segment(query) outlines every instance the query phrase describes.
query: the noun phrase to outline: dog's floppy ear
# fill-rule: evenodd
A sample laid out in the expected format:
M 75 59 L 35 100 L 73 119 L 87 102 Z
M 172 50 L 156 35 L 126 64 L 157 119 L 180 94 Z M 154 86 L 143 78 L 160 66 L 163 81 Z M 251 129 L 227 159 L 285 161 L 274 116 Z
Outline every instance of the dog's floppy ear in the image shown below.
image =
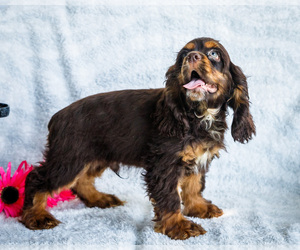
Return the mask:
M 230 62 L 230 72 L 232 77 L 233 83 L 233 87 L 232 91 L 231 96 L 228 102 L 229 106 L 233 109 L 234 113 L 233 120 L 231 128 L 231 133 L 234 140 L 241 143 L 248 142 L 248 140 L 252 139 L 252 134 L 256 134 L 255 126 L 249 108 L 249 100 L 247 80 L 241 69 L 237 66 Z
M 172 87 L 173 84 L 177 84 L 177 73 L 179 72 L 176 72 L 176 65 L 171 65 L 173 66 L 170 66 L 165 75 L 166 79 L 167 79 L 166 82 L 166 87 Z
M 170 67 L 166 73 L 166 87 L 163 94 L 161 98 L 158 102 L 156 107 L 156 111 L 154 114 L 154 120 L 160 133 L 168 137 L 178 136 L 182 138 L 189 130 L 189 123 L 187 119 L 185 111 L 183 108 L 184 104 L 181 98 L 180 85 L 178 81 L 178 70 L 175 64 Z

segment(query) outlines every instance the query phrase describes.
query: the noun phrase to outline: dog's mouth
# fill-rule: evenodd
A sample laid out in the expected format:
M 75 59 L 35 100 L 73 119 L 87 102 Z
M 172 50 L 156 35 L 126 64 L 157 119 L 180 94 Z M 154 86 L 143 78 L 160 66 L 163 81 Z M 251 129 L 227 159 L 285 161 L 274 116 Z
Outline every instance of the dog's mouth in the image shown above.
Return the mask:
M 191 74 L 191 81 L 184 85 L 182 86 L 185 88 L 191 90 L 200 91 L 204 91 L 211 94 L 215 93 L 218 89 L 216 84 L 211 84 L 207 83 L 202 79 L 201 78 L 198 73 L 194 70 Z

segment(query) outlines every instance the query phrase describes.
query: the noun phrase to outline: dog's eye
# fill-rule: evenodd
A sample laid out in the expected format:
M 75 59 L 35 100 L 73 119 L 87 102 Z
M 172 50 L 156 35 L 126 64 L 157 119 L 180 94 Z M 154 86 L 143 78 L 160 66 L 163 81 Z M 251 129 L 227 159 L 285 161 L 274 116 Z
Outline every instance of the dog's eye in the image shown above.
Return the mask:
M 208 52 L 208 55 L 209 59 L 213 59 L 215 61 L 219 62 L 220 60 L 220 56 L 218 52 L 214 50 L 212 50 Z
M 181 50 L 178 54 L 177 59 L 177 63 L 180 65 L 182 65 L 184 59 L 187 55 L 189 51 L 185 50 Z
M 188 53 L 188 51 L 182 51 L 181 53 L 181 57 L 182 59 L 186 57 Z

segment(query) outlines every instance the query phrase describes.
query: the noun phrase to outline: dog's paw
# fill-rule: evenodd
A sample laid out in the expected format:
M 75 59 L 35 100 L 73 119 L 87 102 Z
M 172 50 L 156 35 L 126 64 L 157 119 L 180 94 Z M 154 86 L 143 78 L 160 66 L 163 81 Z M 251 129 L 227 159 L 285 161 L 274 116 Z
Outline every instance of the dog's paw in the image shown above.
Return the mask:
M 117 197 L 115 195 L 107 194 L 102 193 L 101 198 L 93 202 L 87 201 L 85 201 L 86 206 L 91 207 L 98 207 L 104 209 L 104 208 L 108 208 L 113 207 L 120 206 L 124 205 L 124 202 L 122 201 Z
M 204 218 L 208 218 L 219 217 L 223 215 L 223 210 L 219 208 L 215 205 L 214 204 L 210 204 L 206 207 L 208 207 L 206 217 Z
M 160 221 L 156 222 L 155 226 L 154 228 L 155 232 L 161 233 L 166 235 L 172 239 L 179 240 L 185 240 L 191 237 L 194 237 L 205 234 L 206 232 L 202 227 L 202 226 L 197 224 L 182 217 L 182 218 L 176 221 L 172 220 L 168 220 L 164 222 Z
M 46 211 L 45 211 L 41 213 L 35 213 L 31 211 L 24 211 L 23 214 L 21 221 L 26 227 L 32 230 L 52 229 L 53 228 L 60 224 L 61 222 L 54 217 L 49 213 Z
M 215 205 L 210 203 L 199 203 L 201 204 L 196 204 L 192 207 L 185 207 L 183 213 L 184 215 L 194 217 L 204 218 L 208 218 L 219 217 L 223 215 L 223 211 Z
M 183 240 L 187 239 L 191 237 L 194 237 L 205 234 L 206 232 L 202 227 L 202 226 L 188 220 L 181 223 L 178 223 L 174 225 L 174 229 L 173 227 L 169 232 L 166 232 L 167 236 L 168 236 L 172 239 L 179 240 Z

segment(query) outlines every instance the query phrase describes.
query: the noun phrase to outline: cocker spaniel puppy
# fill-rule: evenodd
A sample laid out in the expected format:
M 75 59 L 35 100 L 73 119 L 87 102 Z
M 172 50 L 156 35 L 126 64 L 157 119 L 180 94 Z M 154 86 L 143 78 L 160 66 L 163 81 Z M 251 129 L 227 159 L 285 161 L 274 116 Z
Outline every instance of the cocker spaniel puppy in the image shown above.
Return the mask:
M 232 63 L 226 49 L 218 42 L 210 38 L 198 38 L 186 44 L 178 54 L 175 64 L 169 68 L 166 74 L 166 88 L 160 89 L 126 90 L 93 95 L 80 100 L 63 109 L 54 115 L 49 123 L 48 143 L 44 154 L 45 160 L 29 174 L 26 180 L 25 199 L 22 218 L 22 223 L 30 229 L 50 229 L 61 223 L 45 210 L 47 197 L 50 193 L 66 188 L 71 188 L 86 206 L 104 208 L 119 206 L 125 204 L 114 195 L 98 192 L 94 185 L 95 178 L 100 176 L 108 167 L 117 172 L 120 164 L 145 168 L 144 176 L 149 196 L 154 207 L 154 230 L 175 239 L 186 239 L 192 236 L 198 236 L 206 232 L 201 226 L 189 220 L 185 216 L 208 218 L 221 216 L 223 211 L 202 196 L 205 184 L 205 175 L 213 158 L 219 156 L 219 151 L 224 148 L 224 134 L 227 128 L 225 119 L 228 105 L 234 112 L 231 132 L 234 140 L 243 143 L 251 139 L 256 130 L 249 109 L 249 98 L 246 78 L 241 69 Z M 181 201 L 185 207 L 181 210 Z

